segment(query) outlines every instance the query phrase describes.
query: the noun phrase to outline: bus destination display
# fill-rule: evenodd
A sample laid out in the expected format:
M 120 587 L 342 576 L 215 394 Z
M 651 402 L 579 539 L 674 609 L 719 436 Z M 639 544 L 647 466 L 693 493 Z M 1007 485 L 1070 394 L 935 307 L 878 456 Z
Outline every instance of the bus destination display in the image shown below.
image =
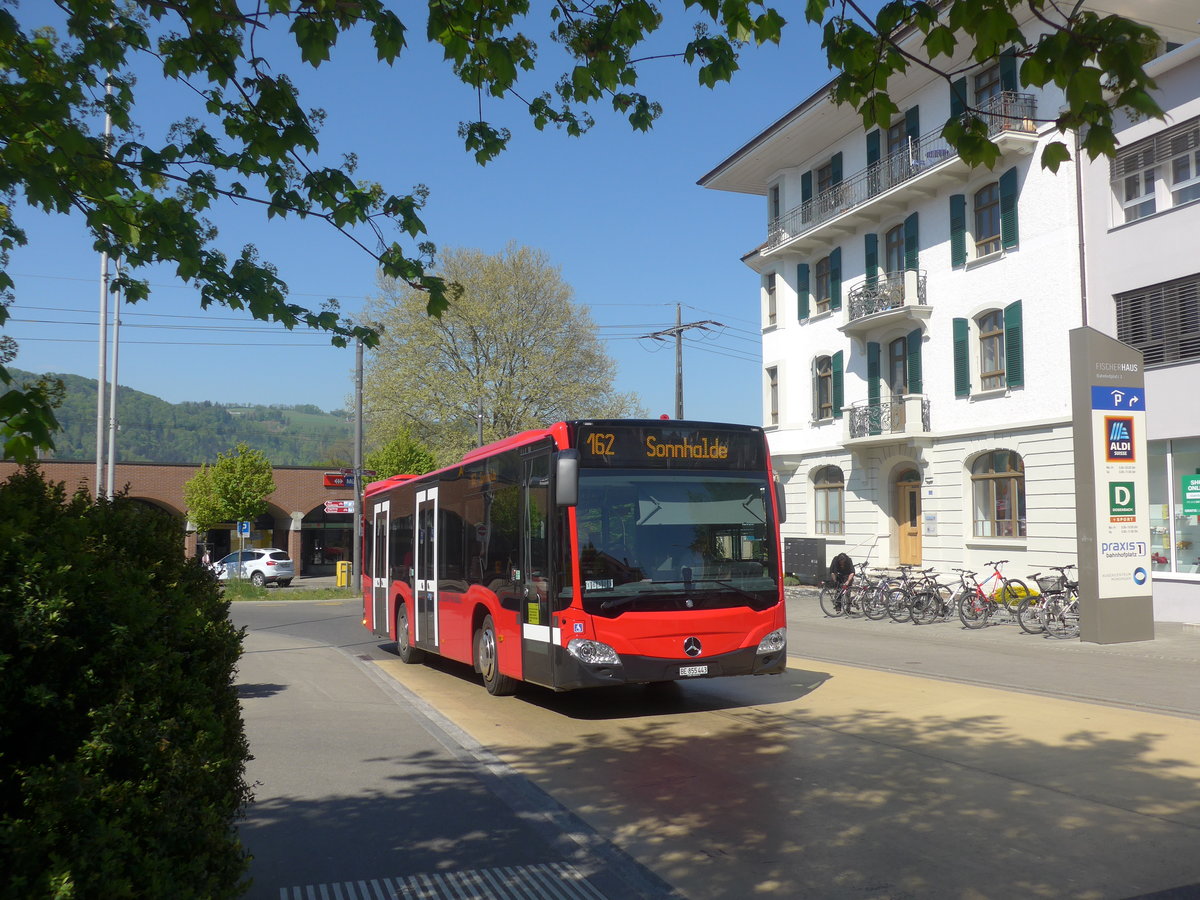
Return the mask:
M 764 440 L 761 431 L 754 429 L 739 430 L 717 427 L 589 422 L 578 425 L 576 444 L 580 452 L 582 467 L 714 468 L 737 470 L 765 470 Z

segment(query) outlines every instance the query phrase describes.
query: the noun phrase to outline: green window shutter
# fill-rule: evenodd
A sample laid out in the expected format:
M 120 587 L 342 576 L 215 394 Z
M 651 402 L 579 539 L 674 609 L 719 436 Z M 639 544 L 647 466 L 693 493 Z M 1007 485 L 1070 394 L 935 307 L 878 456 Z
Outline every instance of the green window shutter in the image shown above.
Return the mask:
M 875 342 L 867 342 L 867 368 L 868 406 L 878 408 L 880 401 L 880 344 Z M 880 417 L 872 414 L 869 419 L 872 423 L 869 430 L 872 435 L 880 433 L 879 427 Z
M 840 184 L 843 178 L 843 154 L 837 151 L 832 157 L 830 163 L 832 185 Z
M 864 235 L 865 277 L 867 286 L 874 288 L 877 284 L 878 260 L 878 235 L 874 233 L 868 233 Z
M 1018 300 L 1004 308 L 1005 368 L 1005 380 L 1008 387 L 1023 387 L 1024 381 L 1023 352 L 1023 335 L 1021 301 Z
M 808 318 L 810 314 L 810 276 L 808 263 L 800 263 L 797 267 L 797 287 L 798 309 L 798 319 L 803 320 Z
M 881 156 L 881 135 L 879 129 L 875 129 L 866 135 L 867 149 L 867 162 L 868 166 L 878 162 Z
M 917 328 L 907 334 L 907 347 L 908 391 L 913 394 L 923 394 L 922 371 L 922 329 Z
M 842 351 L 838 351 L 831 357 L 832 405 L 834 418 L 841 418 L 844 401 L 844 367 Z
M 1001 87 L 1002 91 L 1015 91 L 1019 90 L 1017 68 L 1017 62 L 1014 49 L 1010 47 L 1004 50 L 999 56 L 999 70 Z
M 951 258 L 952 267 L 956 268 L 964 266 L 967 258 L 966 239 L 966 200 L 965 195 L 950 195 L 950 236 Z
M 832 249 L 829 256 L 830 264 L 830 309 L 835 310 L 841 309 L 842 305 L 841 290 L 841 256 L 840 247 Z
M 919 242 L 918 213 L 914 212 L 904 220 L 904 241 L 905 269 L 910 270 L 919 269 Z
M 801 179 L 801 203 L 809 201 L 812 197 L 813 181 L 812 170 L 803 173 Z
M 963 77 L 951 83 L 950 108 L 950 116 L 952 120 L 956 120 L 961 119 L 964 114 L 967 103 L 967 79 Z
M 953 318 L 953 356 L 955 397 L 969 397 L 971 392 L 969 360 L 969 321 L 965 318 Z
M 999 177 L 1001 239 L 1003 248 L 1008 249 L 1016 248 L 1019 242 L 1018 221 L 1018 206 L 1017 202 L 1018 190 L 1017 168 L 1013 167 Z
M 915 142 L 920 139 L 919 107 L 915 106 L 905 111 L 905 130 L 906 136 Z

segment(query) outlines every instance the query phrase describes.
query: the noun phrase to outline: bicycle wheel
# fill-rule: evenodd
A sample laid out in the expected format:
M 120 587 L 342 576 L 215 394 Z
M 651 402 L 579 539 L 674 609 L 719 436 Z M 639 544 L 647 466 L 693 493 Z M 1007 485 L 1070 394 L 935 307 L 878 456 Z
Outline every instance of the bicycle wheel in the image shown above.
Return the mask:
M 1032 596 L 1032 593 L 1021 579 L 1006 579 L 996 594 L 995 599 L 999 605 L 1012 619 L 1016 619 L 1021 602 Z
M 1067 599 L 1063 597 L 1048 601 L 1045 617 L 1045 630 L 1051 636 L 1058 639 L 1068 639 L 1078 637 L 1079 630 L 1078 598 Z
M 913 600 L 913 595 L 909 589 L 904 588 L 890 590 L 887 596 L 886 607 L 888 616 L 897 622 L 901 623 L 911 621 L 912 613 L 911 607 Z
M 913 595 L 910 607 L 910 618 L 913 623 L 920 625 L 933 623 L 939 617 L 941 610 L 941 602 L 937 595 L 928 591 L 921 591 Z
M 874 621 L 879 621 L 887 616 L 887 599 L 890 589 L 890 585 L 882 584 L 863 596 L 862 601 L 863 612 L 866 617 Z
M 977 593 L 973 592 L 965 594 L 960 601 L 958 609 L 958 615 L 964 626 L 970 629 L 980 629 L 988 624 L 992 604 L 984 597 Z
M 844 593 L 836 587 L 831 585 L 824 585 L 821 590 L 819 597 L 820 608 L 827 617 L 839 617 L 845 614 Z
M 854 588 L 847 594 L 843 596 L 843 607 L 845 615 L 849 618 L 860 618 L 863 614 L 863 603 L 866 592 L 861 585 Z
M 1017 614 L 1017 621 L 1022 630 L 1029 634 L 1038 634 L 1046 631 L 1043 618 L 1045 605 L 1047 601 L 1047 595 L 1036 595 L 1022 600 L 1018 607 Z

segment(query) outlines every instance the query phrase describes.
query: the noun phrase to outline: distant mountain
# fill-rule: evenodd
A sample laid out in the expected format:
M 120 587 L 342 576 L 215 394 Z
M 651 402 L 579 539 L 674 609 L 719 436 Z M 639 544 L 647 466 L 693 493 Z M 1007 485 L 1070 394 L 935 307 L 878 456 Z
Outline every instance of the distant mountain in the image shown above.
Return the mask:
M 117 397 L 117 457 L 119 462 L 199 463 L 215 461 L 218 453 L 230 451 L 240 441 L 261 452 L 275 465 L 323 465 L 335 462 L 346 464 L 352 459 L 352 424 L 346 411 L 327 413 L 312 405 L 276 406 L 225 404 L 207 401 L 172 404 L 154 396 L 121 386 Z M 82 461 L 95 459 L 96 380 L 72 375 L 46 373 L 63 381 L 67 398 L 56 413 L 63 430 L 55 434 L 55 459 Z M 19 383 L 35 379 L 38 375 L 11 369 Z

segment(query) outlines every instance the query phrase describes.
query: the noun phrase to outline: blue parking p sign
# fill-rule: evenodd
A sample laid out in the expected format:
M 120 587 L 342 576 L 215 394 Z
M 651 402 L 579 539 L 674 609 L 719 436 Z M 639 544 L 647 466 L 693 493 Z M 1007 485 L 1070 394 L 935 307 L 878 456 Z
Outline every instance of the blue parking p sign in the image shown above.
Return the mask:
M 248 521 L 239 521 L 237 524 L 239 536 L 248 537 L 250 534 L 250 529 L 251 523 Z

